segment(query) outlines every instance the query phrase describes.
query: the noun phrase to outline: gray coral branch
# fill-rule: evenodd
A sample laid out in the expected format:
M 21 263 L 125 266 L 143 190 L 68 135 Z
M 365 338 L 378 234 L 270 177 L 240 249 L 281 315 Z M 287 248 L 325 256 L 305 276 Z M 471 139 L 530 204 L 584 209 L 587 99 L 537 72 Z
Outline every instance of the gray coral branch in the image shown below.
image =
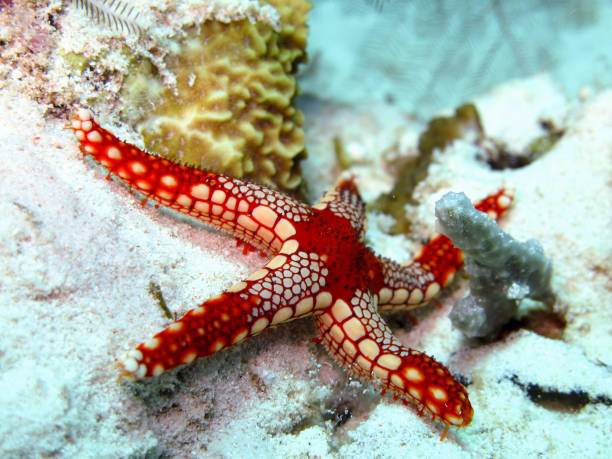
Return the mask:
M 467 296 L 457 301 L 450 314 L 451 322 L 468 337 L 483 337 L 493 335 L 510 319 L 516 314 L 520 299 L 527 298 L 546 302 L 551 300 L 550 282 L 552 269 L 550 260 L 545 257 L 541 246 L 538 241 L 531 239 L 525 242 L 519 242 L 500 229 L 496 223 L 485 214 L 475 209 L 465 194 L 448 192 L 436 204 L 436 215 L 441 232 L 451 239 L 454 245 L 463 251 L 466 259 L 465 268 L 470 277 L 470 292 Z

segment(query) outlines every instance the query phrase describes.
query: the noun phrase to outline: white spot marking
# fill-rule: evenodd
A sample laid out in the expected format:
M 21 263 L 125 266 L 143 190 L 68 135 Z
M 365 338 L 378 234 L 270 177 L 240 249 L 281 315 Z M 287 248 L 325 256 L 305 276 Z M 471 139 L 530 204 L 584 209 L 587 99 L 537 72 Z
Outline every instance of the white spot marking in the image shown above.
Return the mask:
M 269 243 L 273 240 L 274 236 L 274 235 L 271 231 L 266 228 L 262 226 L 261 226 L 257 232 L 256 234 L 263 240 Z
M 439 411 L 438 407 L 431 402 L 427 400 L 426 404 L 428 409 L 433 413 L 437 415 L 438 413 L 439 415 Z
M 233 221 L 236 215 L 234 212 L 228 210 L 226 211 L 225 211 L 221 217 L 223 219 L 227 221 Z
M 314 302 L 312 297 L 307 297 L 298 302 L 296 306 L 295 307 L 295 314 L 296 316 L 300 316 L 309 312 L 313 309 L 313 306 Z
M 146 365 L 142 364 L 140 364 L 136 373 L 136 375 L 138 378 L 142 378 L 146 375 L 147 371 L 147 369 Z M 162 366 L 162 370 L 163 372 L 163 368 Z M 155 374 L 154 376 L 156 376 Z
M 185 208 L 189 208 L 193 202 L 191 198 L 186 195 L 182 194 L 176 198 L 176 203 L 180 205 Z
M 355 341 L 366 335 L 366 331 L 362 323 L 355 317 L 353 317 L 345 323 L 344 322 L 343 327 L 348 337 Z
M 328 307 L 331 303 L 332 301 L 332 297 L 330 293 L 326 291 L 323 291 L 316 296 L 315 309 L 319 309 Z
M 226 198 L 226 194 L 224 191 L 220 190 L 215 190 L 212 195 L 211 200 L 212 201 L 218 204 L 222 204 L 224 203 Z
M 291 239 L 284 242 L 280 250 L 280 253 L 290 255 L 294 253 L 298 250 L 299 246 L 299 242 L 295 239 Z
M 258 228 L 258 224 L 253 220 L 249 217 L 245 215 L 240 215 L 237 220 L 238 225 L 249 231 L 254 233 L 257 229 Z
M 152 376 L 158 376 L 162 374 L 165 370 L 162 364 L 157 364 L 153 367 Z
M 178 184 L 178 183 L 175 177 L 171 175 L 165 175 L 161 177 L 160 182 L 165 186 L 171 188 L 175 188 Z
M 385 287 L 380 290 L 378 294 L 379 298 L 379 304 L 387 304 L 391 298 L 393 293 L 391 289 Z
M 209 214 L 210 208 L 210 207 L 209 203 L 200 201 L 196 201 L 195 206 L 194 204 L 194 209 L 198 210 L 200 213 L 205 214 Z
M 91 120 L 92 117 L 90 112 L 87 109 L 81 108 L 77 111 L 77 116 L 80 120 L 85 121 Z
M 418 304 L 423 301 L 423 297 L 424 297 L 422 292 L 419 288 L 415 288 L 411 293 L 409 297 L 408 302 L 410 304 Z
M 401 358 L 393 354 L 384 354 L 378 358 L 377 363 L 387 369 L 392 370 L 398 369 L 401 363 Z
M 111 159 L 118 160 L 122 159 L 121 153 L 119 149 L 115 147 L 110 147 L 107 151 L 107 157 Z M 135 162 L 131 164 L 131 168 L 134 173 L 139 174 L 146 172 L 146 168 L 139 162 Z
M 245 289 L 248 285 L 246 282 L 242 281 L 239 282 L 231 286 L 227 291 L 230 292 L 239 292 Z
M 427 388 L 427 389 L 434 399 L 440 402 L 444 402 L 448 400 L 448 395 L 446 391 L 439 387 L 435 386 L 431 386 Z
M 236 335 L 232 341 L 232 344 L 235 344 L 241 342 L 246 338 L 248 334 L 248 330 L 244 330 L 237 335 Z
M 293 312 L 291 308 L 290 307 L 286 307 L 277 311 L 274 316 L 271 323 L 273 325 L 287 321 L 287 320 L 293 316 Z
M 440 286 L 437 282 L 433 282 L 433 283 L 429 285 L 426 291 L 425 295 L 425 299 L 428 300 L 435 296 L 440 290 Z
M 146 341 L 143 345 L 143 347 L 150 350 L 154 350 L 158 348 L 162 341 L 158 338 L 153 338 Z
M 343 341 L 344 337 L 345 336 L 343 331 L 338 324 L 334 324 L 331 329 L 329 333 L 333 338 L 336 343 L 340 343 Z
M 408 292 L 405 288 L 401 288 L 394 291 L 393 296 L 391 300 L 391 303 L 396 304 L 404 304 L 406 301 L 408 297 Z
M 422 391 L 418 389 L 413 387 L 409 387 L 408 392 L 411 396 L 417 400 L 422 400 Z
M 247 280 L 251 281 L 255 281 L 261 279 L 267 275 L 269 271 L 267 269 L 263 268 L 252 273 L 247 279 Z
M 357 351 L 356 347 L 354 345 L 351 341 L 347 340 L 346 339 L 343 343 L 343 348 L 346 353 L 347 354 L 352 357 L 354 357 Z
M 356 360 L 357 363 L 364 371 L 369 372 L 371 368 L 372 364 L 372 362 L 371 362 L 361 355 L 359 355 Z
M 286 219 L 282 218 L 276 225 L 274 230 L 278 237 L 283 241 L 296 234 L 295 226 L 290 222 Z
M 202 306 L 198 306 L 200 307 L 197 307 L 190 311 L 192 316 L 197 316 L 202 315 L 206 313 L 206 307 Z
M 135 183 L 137 187 L 143 190 L 149 190 L 153 187 L 151 185 L 148 181 L 142 180 L 137 180 Z
M 424 377 L 422 373 L 419 369 L 412 367 L 408 367 L 403 370 L 403 375 L 407 380 L 411 382 L 418 383 L 422 382 L 424 379 Z
M 500 207 L 505 209 L 506 208 L 510 206 L 512 201 L 510 197 L 506 195 L 502 195 L 498 198 L 497 202 Z
M 97 131 L 91 131 L 87 134 L 87 138 L 89 141 L 94 143 L 98 143 L 102 141 L 102 137 L 99 131 L 95 130 Z
M 224 341 L 219 339 L 220 340 L 216 340 L 210 347 L 210 351 L 213 353 L 218 351 L 222 349 L 225 345 Z
M 168 331 L 173 332 L 179 332 L 183 329 L 184 325 L 183 322 L 172 322 L 167 328 Z
M 268 325 L 269 321 L 266 317 L 261 317 L 252 325 L 251 330 L 251 334 L 254 335 L 259 333 L 265 329 Z
M 135 373 L 137 371 L 139 363 L 135 360 L 136 359 L 130 358 L 127 355 L 123 358 L 122 363 L 125 370 L 131 373 Z
M 203 200 L 207 200 L 209 196 L 210 190 L 210 188 L 206 185 L 202 183 L 196 185 L 191 188 L 191 195 L 195 198 Z
M 389 371 L 377 365 L 375 365 L 373 371 L 374 373 L 379 379 L 383 381 L 387 381 L 389 376 Z
M 345 319 L 351 316 L 351 310 L 347 303 L 341 299 L 337 299 L 332 307 L 331 311 L 336 321 L 341 322 Z
M 161 198 L 166 200 L 170 200 L 173 198 L 174 194 L 165 190 L 158 190 L 156 193 L 157 196 Z
M 249 206 L 248 202 L 244 200 L 240 200 L 238 204 L 238 211 L 242 213 L 248 212 Z
M 275 257 L 266 264 L 266 267 L 272 270 L 278 269 L 280 267 L 286 263 L 287 259 L 287 257 L 283 255 L 278 255 Z
M 252 216 L 261 223 L 270 228 L 272 228 L 278 217 L 278 215 L 273 210 L 268 207 L 263 205 L 258 205 L 260 206 L 255 207 L 252 212 Z
M 374 360 L 378 355 L 380 351 L 378 344 L 374 341 L 370 339 L 366 339 L 358 343 L 358 347 L 363 354 L 371 360 Z
M 405 388 L 404 387 L 404 383 L 401 377 L 400 377 L 396 374 L 392 374 L 390 379 L 392 383 L 393 384 L 397 387 L 401 389 Z

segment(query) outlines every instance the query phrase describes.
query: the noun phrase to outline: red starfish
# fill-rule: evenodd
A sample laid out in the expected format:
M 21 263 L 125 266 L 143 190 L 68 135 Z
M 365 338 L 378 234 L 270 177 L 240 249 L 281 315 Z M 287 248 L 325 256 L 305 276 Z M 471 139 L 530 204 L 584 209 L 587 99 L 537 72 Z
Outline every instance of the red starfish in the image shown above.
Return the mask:
M 461 252 L 442 234 L 434 238 L 411 264 L 401 265 L 389 259 L 377 257 L 363 242 L 366 221 L 364 205 L 352 179 L 343 180 L 312 207 L 265 187 L 175 163 L 147 153 L 118 139 L 95 122 L 87 111 L 81 110 L 71 125 L 83 151 L 145 197 L 232 234 L 273 257 L 260 269 L 216 297 L 191 310 L 152 338 L 128 352 L 122 361 L 124 372 L 136 378 L 156 376 L 181 364 L 187 364 L 244 340 L 280 323 L 311 315 L 330 354 L 347 370 L 383 390 L 415 403 L 447 426 L 466 426 L 471 422 L 473 411 L 465 389 L 444 366 L 426 355 L 401 344 L 379 315 L 378 309 L 412 308 L 426 303 L 444 287 L 463 263 Z M 500 217 L 512 201 L 502 190 L 476 206 L 494 217 Z

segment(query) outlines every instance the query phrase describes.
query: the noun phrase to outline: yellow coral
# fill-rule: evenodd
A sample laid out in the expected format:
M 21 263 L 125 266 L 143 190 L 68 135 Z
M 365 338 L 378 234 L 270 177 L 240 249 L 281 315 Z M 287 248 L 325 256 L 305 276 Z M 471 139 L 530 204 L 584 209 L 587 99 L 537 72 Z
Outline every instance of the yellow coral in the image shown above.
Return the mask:
M 307 31 L 306 14 L 311 6 L 305 0 L 283 1 L 278 0 L 268 2 L 276 7 L 281 17 L 282 29 L 275 32 L 270 25 L 243 20 L 227 23 L 208 21 L 191 28 L 179 43 L 180 51 L 169 56 L 166 62 L 167 69 L 176 75 L 176 87 L 165 89 L 157 100 L 155 107 L 139 124 L 147 148 L 173 159 L 237 177 L 247 177 L 264 184 L 287 190 L 296 190 L 301 183 L 301 173 L 298 162 L 305 156 L 305 140 L 302 128 L 302 113 L 292 105 L 298 90 L 293 74 L 298 63 L 304 59 Z

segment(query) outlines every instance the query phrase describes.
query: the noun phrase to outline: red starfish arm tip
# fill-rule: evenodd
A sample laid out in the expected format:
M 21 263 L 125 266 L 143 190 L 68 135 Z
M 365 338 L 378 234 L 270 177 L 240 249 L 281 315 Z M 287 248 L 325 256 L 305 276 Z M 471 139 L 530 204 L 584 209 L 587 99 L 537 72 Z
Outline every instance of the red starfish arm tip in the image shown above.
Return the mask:
M 190 363 L 200 357 L 205 357 L 234 344 L 241 342 L 247 337 L 258 333 L 265 329 L 269 322 L 266 318 L 249 323 L 248 317 L 257 299 L 251 296 L 244 299 L 232 292 L 225 292 L 217 297 L 209 300 L 192 310 L 147 341 L 140 344 L 134 349 L 126 353 L 120 360 L 124 376 L 130 379 L 138 379 L 155 376 L 181 365 Z
M 486 197 L 474 205 L 476 209 L 487 214 L 491 218 L 495 220 L 499 220 L 511 205 L 514 199 L 512 192 L 504 188 L 500 188 L 497 192 Z
M 389 390 L 403 399 L 415 403 L 445 424 L 458 427 L 465 426 L 471 422 L 473 411 L 465 389 L 443 365 L 424 354 L 403 346 L 393 335 L 375 309 L 369 294 L 357 290 L 353 298 L 345 300 L 337 299 L 326 309 L 314 318 L 325 344 L 331 355 L 341 363 L 346 369 L 383 390 Z

